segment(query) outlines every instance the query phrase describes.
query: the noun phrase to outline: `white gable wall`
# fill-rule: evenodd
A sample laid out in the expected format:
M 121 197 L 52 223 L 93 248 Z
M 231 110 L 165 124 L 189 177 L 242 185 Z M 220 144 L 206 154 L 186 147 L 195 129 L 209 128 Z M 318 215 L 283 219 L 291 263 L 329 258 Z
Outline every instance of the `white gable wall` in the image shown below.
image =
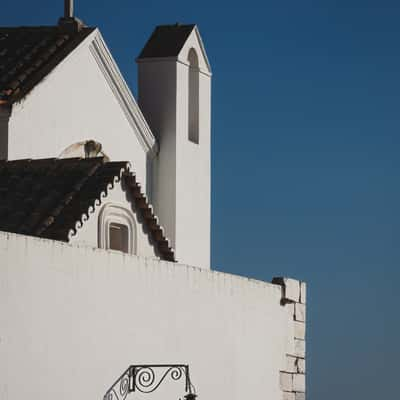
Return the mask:
M 190 49 L 195 49 L 198 57 L 199 67 L 200 71 L 206 74 L 211 75 L 211 68 L 209 62 L 197 25 L 189 36 L 186 41 L 178 56 L 178 60 L 186 65 L 188 62 L 188 57 Z
M 103 144 L 103 151 L 113 160 L 122 160 L 131 162 L 141 184 L 146 189 L 148 171 L 147 170 L 146 150 L 138 138 L 138 134 L 130 123 L 98 64 L 93 53 L 90 49 L 90 44 L 100 33 L 96 30 L 21 101 L 13 106 L 8 129 L 8 159 L 57 157 L 70 145 L 90 138 Z
M 136 233 L 135 237 L 136 243 L 136 252 L 135 254 L 140 256 L 158 258 L 152 242 L 150 238 L 148 228 L 144 225 L 140 215 L 131 200 L 131 196 L 122 188 L 121 183 L 115 183 L 114 188 L 109 190 L 106 198 L 102 199 L 101 205 L 95 207 L 94 211 L 89 214 L 89 219 L 83 223 L 82 227 L 77 230 L 76 235 L 72 236 L 70 240 L 70 244 L 84 245 L 92 247 L 99 247 L 99 236 L 101 228 L 99 225 L 100 215 L 103 209 L 109 205 L 119 206 L 131 213 L 134 219 L 136 227 Z

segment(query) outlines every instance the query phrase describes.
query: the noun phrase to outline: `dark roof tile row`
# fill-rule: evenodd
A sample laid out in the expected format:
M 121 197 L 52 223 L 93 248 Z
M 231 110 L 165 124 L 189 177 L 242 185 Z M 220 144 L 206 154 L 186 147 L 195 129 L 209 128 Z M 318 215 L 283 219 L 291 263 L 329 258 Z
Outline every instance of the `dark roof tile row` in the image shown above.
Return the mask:
M 95 29 L 93 28 L 83 27 L 78 30 L 66 30 L 59 26 L 52 26 L 48 27 L 12 27 L 0 28 L 0 104 L 16 102 L 23 97 L 78 45 Z
M 165 236 L 163 231 L 134 174 L 129 172 L 129 162 L 106 162 L 102 157 L 83 159 L 77 158 L 4 161 L 0 161 L 0 230 L 68 242 L 71 234 L 76 234 L 77 227 L 82 226 L 107 195 L 109 190 L 113 188 L 116 182 L 120 182 L 124 184 L 129 192 L 156 248 L 161 258 L 170 261 L 175 261 L 174 252 Z

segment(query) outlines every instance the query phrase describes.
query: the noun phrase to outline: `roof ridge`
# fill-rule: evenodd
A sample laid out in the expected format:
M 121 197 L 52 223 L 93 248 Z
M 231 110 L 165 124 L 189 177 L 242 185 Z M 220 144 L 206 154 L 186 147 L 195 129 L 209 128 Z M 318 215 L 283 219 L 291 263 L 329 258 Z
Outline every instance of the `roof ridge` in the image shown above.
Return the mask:
M 196 25 L 197 24 L 182 23 L 176 22 L 178 23 L 170 24 L 161 24 L 156 26 L 156 28 L 161 27 L 173 27 L 177 28 L 182 27 L 190 27 L 194 28 Z

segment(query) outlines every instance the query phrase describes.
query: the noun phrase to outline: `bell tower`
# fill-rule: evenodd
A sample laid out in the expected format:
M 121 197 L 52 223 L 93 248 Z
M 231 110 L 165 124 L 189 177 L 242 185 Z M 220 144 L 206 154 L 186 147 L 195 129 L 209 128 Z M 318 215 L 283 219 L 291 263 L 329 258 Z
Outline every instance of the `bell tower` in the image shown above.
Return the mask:
M 153 165 L 152 200 L 161 224 L 166 229 L 166 234 L 173 244 L 178 262 L 210 269 L 210 161 L 211 109 L 211 68 L 197 26 L 176 24 L 157 27 L 137 59 L 138 71 L 139 105 L 159 143 L 159 153 Z

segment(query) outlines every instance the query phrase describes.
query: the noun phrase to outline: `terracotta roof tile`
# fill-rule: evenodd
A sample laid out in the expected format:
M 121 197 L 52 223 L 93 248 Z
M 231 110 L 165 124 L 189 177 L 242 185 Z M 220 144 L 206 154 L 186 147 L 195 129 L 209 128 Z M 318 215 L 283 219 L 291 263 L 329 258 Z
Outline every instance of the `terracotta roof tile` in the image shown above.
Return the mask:
M 61 61 L 95 29 L 93 28 L 84 27 L 76 31 L 67 31 L 57 26 L 49 27 L 18 27 L 0 28 L 0 103 L 11 103 L 16 101 L 24 96 L 39 82 Z
M 0 230 L 63 241 L 68 241 L 71 233 L 76 233 L 76 227 L 83 224 L 96 207 L 100 206 L 103 199 L 116 182 L 121 181 L 130 193 L 160 257 L 169 261 L 175 261 L 174 253 L 160 226 L 151 206 L 142 192 L 134 174 L 129 172 L 129 162 L 105 162 L 103 158 L 91 158 L 85 159 L 73 158 L 71 159 L 49 159 L 6 161 L 0 161 Z

